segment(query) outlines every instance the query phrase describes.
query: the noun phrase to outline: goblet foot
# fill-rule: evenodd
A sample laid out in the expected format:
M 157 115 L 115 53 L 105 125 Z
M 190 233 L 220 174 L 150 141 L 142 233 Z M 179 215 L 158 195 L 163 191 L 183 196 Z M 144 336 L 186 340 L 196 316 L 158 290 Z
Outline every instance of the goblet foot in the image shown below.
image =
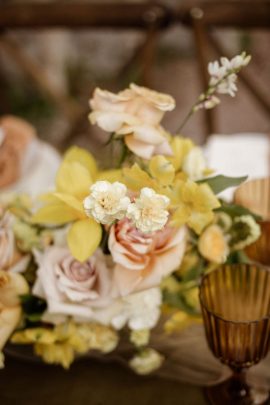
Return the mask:
M 267 390 L 250 387 L 245 383 L 238 381 L 233 377 L 224 382 L 214 386 L 205 388 L 205 394 L 210 405 L 270 405 L 269 393 Z

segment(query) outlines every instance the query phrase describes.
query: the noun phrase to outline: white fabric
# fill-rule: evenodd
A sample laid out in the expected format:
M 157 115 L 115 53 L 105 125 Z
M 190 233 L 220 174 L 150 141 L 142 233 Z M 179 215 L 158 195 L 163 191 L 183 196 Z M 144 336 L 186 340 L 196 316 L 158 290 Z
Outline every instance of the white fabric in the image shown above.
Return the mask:
M 54 188 L 55 176 L 58 168 L 60 164 L 61 158 L 57 151 L 53 147 L 46 143 L 39 140 L 33 140 L 30 144 L 27 150 L 21 169 L 22 175 L 18 181 L 10 186 L 0 190 L 1 193 L 10 193 L 16 192 L 27 193 L 33 197 Z
M 268 135 L 257 133 L 238 133 L 240 134 L 228 135 L 212 135 L 208 140 L 204 149 L 208 165 L 208 167 L 212 168 L 216 171 L 215 174 L 220 174 L 235 177 L 248 175 L 249 179 L 251 179 L 268 176 L 270 167 L 270 143 Z M 231 201 L 233 197 L 234 188 L 230 188 L 218 196 L 228 201 Z

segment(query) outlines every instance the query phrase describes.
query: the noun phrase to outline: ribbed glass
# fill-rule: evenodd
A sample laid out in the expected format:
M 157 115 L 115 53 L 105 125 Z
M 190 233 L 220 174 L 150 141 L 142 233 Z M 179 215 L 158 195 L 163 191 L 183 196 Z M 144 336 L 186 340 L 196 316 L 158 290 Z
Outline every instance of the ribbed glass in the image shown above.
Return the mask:
M 252 244 L 248 246 L 245 248 L 245 252 L 250 259 L 255 262 L 265 265 L 270 266 L 270 221 L 264 221 L 266 222 L 261 222 L 259 223 L 261 228 L 261 234 L 259 238 Z
M 259 215 L 265 220 L 270 220 L 270 177 L 248 181 L 239 186 L 236 190 L 234 194 L 234 202 L 247 208 Z
M 237 265 L 224 265 L 208 274 L 203 277 L 200 287 L 200 300 L 207 340 L 210 348 L 215 356 L 234 370 L 240 370 L 251 366 L 257 363 L 266 356 L 269 349 L 270 341 L 270 273 L 268 269 L 257 265 L 235 264 Z

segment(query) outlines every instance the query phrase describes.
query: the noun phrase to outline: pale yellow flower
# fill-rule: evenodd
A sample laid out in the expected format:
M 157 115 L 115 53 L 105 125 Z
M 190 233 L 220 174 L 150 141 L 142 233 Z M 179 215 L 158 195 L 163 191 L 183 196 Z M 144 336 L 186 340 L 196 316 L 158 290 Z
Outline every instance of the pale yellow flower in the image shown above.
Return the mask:
M 227 239 L 222 230 L 218 225 L 214 224 L 206 228 L 200 236 L 198 244 L 198 248 L 201 255 L 205 258 L 211 262 L 218 263 L 224 263 L 229 253 L 229 247 L 227 241 Z
M 164 356 L 163 356 L 155 350 L 151 348 L 148 348 L 141 351 L 130 360 L 129 364 L 132 369 L 137 373 L 141 375 L 147 375 L 161 367 L 162 364 L 164 360 Z
M 132 330 L 130 336 L 130 340 L 134 345 L 138 347 L 142 346 L 146 346 L 149 342 L 150 336 L 150 330 L 148 329 L 143 329 L 139 330 Z
M 197 233 L 200 234 L 205 227 L 214 219 L 213 209 L 220 207 L 220 203 L 207 183 L 198 184 L 189 180 L 185 182 L 179 181 L 172 192 L 172 198 L 176 207 L 176 210 L 173 215 L 172 223 L 178 226 L 186 224 Z

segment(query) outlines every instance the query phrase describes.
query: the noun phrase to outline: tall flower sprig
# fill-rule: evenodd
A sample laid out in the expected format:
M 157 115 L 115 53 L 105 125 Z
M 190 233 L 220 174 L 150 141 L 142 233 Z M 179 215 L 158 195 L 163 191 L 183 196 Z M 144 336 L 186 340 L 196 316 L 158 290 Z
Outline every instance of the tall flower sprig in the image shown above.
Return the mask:
M 248 65 L 252 57 L 245 52 L 241 52 L 243 53 L 234 57 L 230 60 L 225 57 L 221 57 L 219 61 L 210 62 L 208 65 L 208 72 L 210 76 L 208 87 L 206 91 L 201 94 L 193 105 L 180 126 L 176 132 L 180 132 L 192 115 L 200 109 L 212 109 L 220 103 L 220 100 L 217 96 L 217 94 L 227 94 L 234 98 L 237 88 L 236 84 L 237 80 L 237 75 L 242 68 Z

